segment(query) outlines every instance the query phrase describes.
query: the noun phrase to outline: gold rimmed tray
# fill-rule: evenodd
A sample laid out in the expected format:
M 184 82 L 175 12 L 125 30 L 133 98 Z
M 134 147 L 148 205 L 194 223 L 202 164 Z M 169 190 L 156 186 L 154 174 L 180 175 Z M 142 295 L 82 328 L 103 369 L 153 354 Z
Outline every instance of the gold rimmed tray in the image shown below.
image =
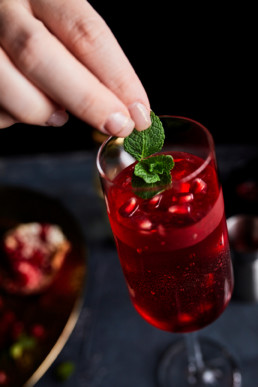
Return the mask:
M 79 316 L 86 282 L 87 265 L 86 258 L 86 245 L 79 226 L 75 219 L 59 200 L 37 191 L 19 187 L 0 187 L 0 238 L 6 230 L 20 223 L 35 222 L 45 222 L 59 225 L 68 239 L 71 243 L 71 249 L 67 255 L 63 265 L 50 287 L 41 294 L 28 296 L 11 295 L 0 289 L 0 316 L 8 322 L 18 329 L 19 337 L 15 339 L 10 337 L 9 344 L 0 345 L 0 373 L 7 377 L 6 386 L 11 387 L 25 386 L 30 387 L 34 385 L 46 371 L 59 354 L 73 330 Z M 15 346 L 22 335 L 34 344 L 26 347 L 20 355 Z

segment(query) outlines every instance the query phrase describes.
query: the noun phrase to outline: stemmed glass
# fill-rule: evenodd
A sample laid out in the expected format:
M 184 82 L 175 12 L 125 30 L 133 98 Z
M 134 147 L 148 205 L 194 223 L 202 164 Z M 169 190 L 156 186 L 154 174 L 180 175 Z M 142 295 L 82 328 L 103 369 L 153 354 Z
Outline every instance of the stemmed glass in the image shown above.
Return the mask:
M 198 122 L 183 117 L 163 116 L 160 118 L 164 126 L 166 138 L 162 152 L 173 155 L 175 163 L 172 173 L 172 183 L 166 187 L 162 186 L 153 188 L 153 192 L 144 193 L 131 185 L 131 181 L 135 160 L 123 148 L 123 139 L 112 137 L 102 144 L 97 155 L 97 164 L 109 218 L 119 257 L 131 300 L 138 313 L 149 323 L 160 329 L 183 334 L 184 340 L 172 345 L 165 353 L 158 367 L 157 377 L 159 386 L 163 387 L 190 386 L 228 386 L 241 387 L 241 375 L 234 360 L 226 350 L 217 343 L 206 339 L 198 339 L 195 332 L 217 319 L 223 312 L 231 298 L 233 286 L 233 275 L 224 209 L 223 195 L 218 177 L 213 139 L 208 130 Z

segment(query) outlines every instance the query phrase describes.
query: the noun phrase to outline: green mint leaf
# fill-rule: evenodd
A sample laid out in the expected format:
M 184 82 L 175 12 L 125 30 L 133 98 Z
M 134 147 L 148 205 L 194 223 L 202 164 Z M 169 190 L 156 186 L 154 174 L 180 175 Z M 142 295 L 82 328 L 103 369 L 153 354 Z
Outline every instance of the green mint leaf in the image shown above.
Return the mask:
M 134 175 L 139 177 L 143 179 L 147 184 L 159 182 L 161 181 L 161 175 L 170 175 L 170 170 L 174 167 L 174 162 L 172 156 L 168 155 L 159 155 L 150 157 L 141 161 L 136 164 L 134 171 Z
M 149 156 L 160 151 L 162 149 L 165 137 L 164 130 L 163 126 L 158 116 L 156 116 L 151 110 L 151 119 L 152 123 L 150 127 L 140 132 L 135 129 L 133 131 L 129 136 L 124 139 L 124 147 L 125 151 L 132 155 L 136 160 L 140 161 Z
M 132 186 L 135 193 L 137 195 L 144 199 L 149 199 L 161 192 L 169 185 L 170 185 L 172 180 L 170 171 L 174 166 L 174 161 L 171 155 L 160 155 L 152 156 L 153 154 L 161 151 L 164 143 L 165 135 L 163 126 L 159 118 L 151 111 L 151 117 L 152 125 L 147 129 L 140 132 L 134 129 L 134 130 L 129 136 L 124 139 L 124 147 L 125 151 L 132 155 L 138 162 L 135 166 L 132 178 Z
M 132 179 L 132 184 L 133 190 L 135 194 L 143 199 L 150 199 L 154 196 L 162 192 L 167 186 L 171 184 L 172 179 L 170 173 L 168 174 L 163 174 L 159 176 L 160 180 L 157 182 L 151 183 L 147 183 L 141 178 L 133 174 Z

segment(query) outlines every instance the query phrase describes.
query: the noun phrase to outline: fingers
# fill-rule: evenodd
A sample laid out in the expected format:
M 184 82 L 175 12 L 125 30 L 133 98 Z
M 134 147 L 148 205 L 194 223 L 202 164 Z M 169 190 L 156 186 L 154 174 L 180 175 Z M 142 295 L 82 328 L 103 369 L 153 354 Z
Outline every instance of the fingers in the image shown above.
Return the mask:
M 44 109 L 53 107 L 52 101 L 70 111 L 78 117 L 104 132 L 115 135 L 126 136 L 131 132 L 135 124 L 130 115 L 130 111 L 140 129 L 143 129 L 142 125 L 145 100 L 127 99 L 126 102 L 122 101 L 118 93 L 116 94 L 107 87 L 82 63 L 73 55 L 64 46 L 39 20 L 34 18 L 21 4 L 13 0 L 5 3 L 5 10 L 0 12 L 0 43 L 5 50 L 20 72 L 25 76 L 23 82 L 30 82 L 30 92 L 34 87 L 34 92 L 38 92 L 44 100 Z M 10 106 L 11 94 L 10 89 L 4 102 L 0 96 L 0 103 L 12 115 L 21 118 L 24 123 L 24 116 L 19 116 L 22 112 L 26 112 L 28 122 L 33 116 L 21 108 L 18 109 Z M 61 18 L 67 2 L 58 1 L 59 5 L 58 14 Z M 76 9 L 75 15 L 70 16 L 75 19 L 81 13 Z M 139 86 L 140 82 L 134 80 L 138 78 L 134 74 L 132 83 L 136 82 Z M 48 17 L 54 11 L 50 6 Z M 144 98 L 145 92 L 142 91 L 138 94 Z M 39 111 L 41 121 L 44 114 Z M 127 101 L 132 102 L 131 106 L 127 106 Z M 75 3 L 84 4 L 80 0 Z M 33 6 L 38 2 L 32 2 Z M 84 14 L 85 19 L 88 14 Z
M 19 69 L 38 89 L 43 91 L 49 98 L 98 129 L 116 135 L 125 135 L 132 130 L 134 123 L 130 118 L 128 110 L 120 100 L 108 89 L 65 48 L 46 28 L 41 22 L 31 16 L 25 8 L 15 1 L 8 1 L 8 13 L 9 23 L 2 23 L 2 29 L 0 37 L 0 41 L 12 60 Z
M 7 112 L 0 108 L 0 129 L 6 128 L 13 125 L 15 122 L 16 124 L 16 120 L 7 113 Z
M 1 91 L 0 100 L 1 107 L 0 114 L 0 127 L 6 127 L 11 125 L 16 122 L 21 122 L 29 124 L 44 125 L 54 125 L 58 126 L 64 124 L 68 118 L 67 113 L 58 111 L 59 108 L 52 102 L 38 89 L 21 74 L 13 64 L 2 49 L 0 47 L 0 61 L 1 65 L 0 78 Z M 60 119 L 62 115 L 63 121 Z
M 150 119 L 150 108 L 148 99 L 145 91 L 140 81 L 114 36 L 104 21 L 91 6 L 86 0 L 66 0 L 64 5 L 64 0 L 32 0 L 31 3 L 36 16 L 40 17 L 47 26 L 82 63 L 99 79 L 122 100 L 129 110 L 132 117 L 136 124 L 137 129 L 145 129 L 151 124 Z

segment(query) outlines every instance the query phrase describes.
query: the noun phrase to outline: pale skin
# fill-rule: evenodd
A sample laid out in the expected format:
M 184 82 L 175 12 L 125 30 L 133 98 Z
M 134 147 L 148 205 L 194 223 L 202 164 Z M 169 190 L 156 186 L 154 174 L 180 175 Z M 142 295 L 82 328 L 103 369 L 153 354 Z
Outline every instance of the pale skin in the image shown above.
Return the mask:
M 107 134 L 125 137 L 135 128 L 144 131 L 150 124 L 150 104 L 145 90 L 133 68 L 107 24 L 88 2 L 83 0 L 0 0 L 0 128 L 5 128 L 18 122 L 43 126 L 61 126 L 67 122 L 69 112 L 95 128 Z

